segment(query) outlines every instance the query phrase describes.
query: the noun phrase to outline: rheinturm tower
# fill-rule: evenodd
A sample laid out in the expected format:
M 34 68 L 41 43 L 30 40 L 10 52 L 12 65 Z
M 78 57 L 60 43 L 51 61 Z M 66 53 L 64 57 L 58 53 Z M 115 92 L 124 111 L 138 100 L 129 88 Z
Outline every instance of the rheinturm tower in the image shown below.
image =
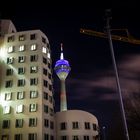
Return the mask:
M 54 69 L 61 82 L 61 86 L 60 97 L 60 111 L 66 111 L 67 109 L 67 103 L 66 92 L 65 83 L 66 77 L 67 77 L 69 73 L 71 68 L 70 69 L 69 63 L 68 61 L 64 59 L 63 48 L 62 42 L 61 44 L 61 49 L 60 60 L 57 61 L 55 65 L 55 68 Z

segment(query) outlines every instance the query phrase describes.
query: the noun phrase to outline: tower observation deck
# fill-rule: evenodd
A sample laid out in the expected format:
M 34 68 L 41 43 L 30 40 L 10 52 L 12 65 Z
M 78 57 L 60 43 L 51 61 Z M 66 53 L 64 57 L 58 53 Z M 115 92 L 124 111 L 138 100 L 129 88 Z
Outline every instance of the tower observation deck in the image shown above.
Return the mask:
M 60 111 L 66 111 L 67 109 L 67 104 L 66 91 L 65 82 L 66 78 L 68 75 L 71 69 L 69 65 L 69 62 L 68 61 L 64 59 L 63 50 L 63 46 L 61 42 L 61 49 L 60 60 L 56 61 L 55 67 L 54 69 L 61 82 L 60 101 Z

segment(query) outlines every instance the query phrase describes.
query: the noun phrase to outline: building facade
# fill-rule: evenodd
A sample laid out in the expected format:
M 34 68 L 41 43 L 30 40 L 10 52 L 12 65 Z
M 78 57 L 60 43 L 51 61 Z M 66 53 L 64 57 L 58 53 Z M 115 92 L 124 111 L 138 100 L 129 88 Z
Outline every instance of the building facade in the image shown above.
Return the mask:
M 49 140 L 55 140 L 55 130 L 54 109 L 52 79 L 52 73 L 51 64 L 52 64 L 50 47 L 48 39 L 44 33 L 39 30 L 33 30 L 27 31 L 17 32 L 15 27 L 10 20 L 1 20 L 0 23 L 0 139 L 3 140 Z

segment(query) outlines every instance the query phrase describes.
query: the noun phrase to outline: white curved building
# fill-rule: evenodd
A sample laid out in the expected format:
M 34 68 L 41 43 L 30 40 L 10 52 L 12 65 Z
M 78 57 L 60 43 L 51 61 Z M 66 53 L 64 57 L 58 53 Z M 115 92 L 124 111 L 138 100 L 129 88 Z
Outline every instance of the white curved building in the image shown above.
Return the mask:
M 99 129 L 98 122 L 97 118 L 93 115 L 85 111 L 79 110 L 66 110 L 68 111 L 57 112 L 55 116 L 56 124 L 56 139 L 59 140 L 98 140 L 99 138 Z

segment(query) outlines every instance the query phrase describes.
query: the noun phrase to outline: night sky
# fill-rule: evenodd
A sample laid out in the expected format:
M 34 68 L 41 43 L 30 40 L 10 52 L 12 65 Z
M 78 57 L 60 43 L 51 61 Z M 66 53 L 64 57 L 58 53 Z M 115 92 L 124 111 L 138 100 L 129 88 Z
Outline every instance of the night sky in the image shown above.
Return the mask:
M 55 3 L 54 4 L 39 2 L 41 3 L 31 2 L 30 4 L 23 0 L 21 3 L 15 3 L 15 5 L 11 3 L 11 8 L 8 9 L 5 5 L 1 10 L 1 19 L 11 19 L 16 27 L 18 31 L 37 29 L 39 29 L 46 34 L 50 42 L 53 63 L 52 65 L 54 68 L 55 62 L 59 59 L 60 53 L 60 43 L 63 43 L 64 47 L 64 56 L 69 62 L 71 67 L 71 71 L 66 81 L 66 85 L 68 104 L 68 109 L 77 109 L 84 110 L 93 114 L 98 118 L 101 133 L 103 133 L 102 127 L 105 126 L 105 138 L 109 140 L 125 140 L 123 130 L 123 126 L 119 102 L 119 96 L 116 87 L 115 74 L 113 70 L 113 66 L 111 56 L 108 39 L 85 35 L 80 33 L 80 28 L 84 28 L 102 32 L 105 32 L 106 22 L 104 19 L 105 9 L 110 8 L 111 6 L 112 18 L 110 22 L 111 29 L 122 29 L 127 28 L 130 34 L 136 39 L 140 39 L 140 27 L 139 29 L 140 22 L 139 17 L 140 10 L 136 7 L 130 7 L 132 4 L 125 5 L 125 3 L 114 5 L 101 6 L 89 3 L 71 4 L 73 3 L 62 3 L 66 5 Z M 139 140 L 134 135 L 133 130 L 140 130 L 140 89 L 139 83 L 140 81 L 140 45 L 131 44 L 113 40 L 113 44 L 115 55 L 124 102 L 127 119 L 129 126 L 131 140 Z M 53 72 L 54 85 L 55 110 L 59 112 L 59 95 L 60 85 L 58 77 Z M 125 32 L 113 32 L 111 33 L 126 36 Z

